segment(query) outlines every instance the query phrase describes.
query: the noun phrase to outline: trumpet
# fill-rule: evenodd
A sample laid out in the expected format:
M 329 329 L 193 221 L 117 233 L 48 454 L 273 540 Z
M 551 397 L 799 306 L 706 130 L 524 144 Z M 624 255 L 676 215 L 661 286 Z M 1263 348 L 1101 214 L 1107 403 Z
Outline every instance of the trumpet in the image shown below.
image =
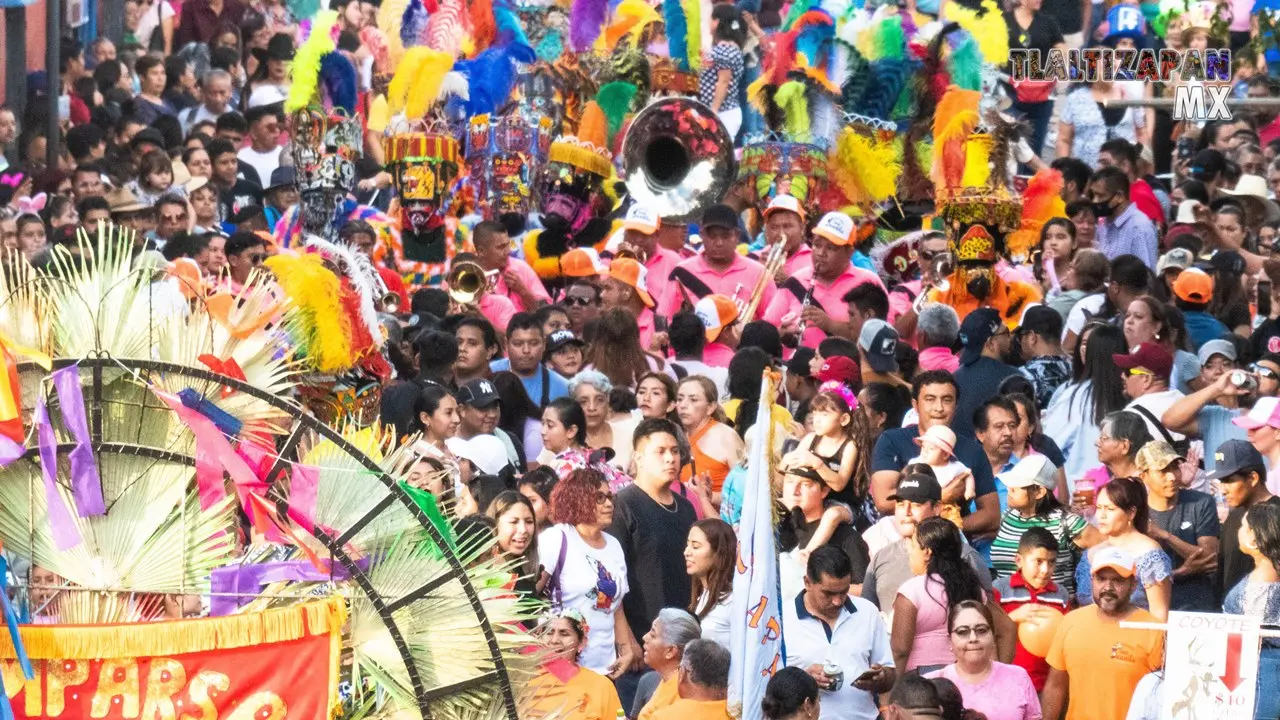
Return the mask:
M 945 293 L 951 288 L 948 278 L 955 268 L 955 262 L 954 255 L 950 252 L 941 252 L 934 255 L 927 266 L 922 269 L 922 283 L 921 290 L 913 304 L 913 310 L 918 315 L 928 301 L 928 296 L 931 288 Z
M 629 258 L 635 260 L 642 265 L 647 264 L 648 254 L 641 249 L 629 243 L 624 242 L 619 245 L 617 250 L 614 254 L 614 259 L 623 258 Z
M 764 270 L 752 291 L 748 301 L 743 302 L 735 295 L 735 302 L 739 307 L 739 319 L 745 323 L 752 321 L 761 301 L 765 290 L 781 268 L 786 260 L 785 248 L 787 240 L 784 234 L 770 249 L 765 259 Z
M 382 311 L 386 313 L 395 314 L 398 312 L 400 304 L 400 298 L 398 294 L 393 292 L 387 287 L 380 274 L 375 269 L 372 275 L 374 280 L 374 290 L 378 297 L 378 303 Z

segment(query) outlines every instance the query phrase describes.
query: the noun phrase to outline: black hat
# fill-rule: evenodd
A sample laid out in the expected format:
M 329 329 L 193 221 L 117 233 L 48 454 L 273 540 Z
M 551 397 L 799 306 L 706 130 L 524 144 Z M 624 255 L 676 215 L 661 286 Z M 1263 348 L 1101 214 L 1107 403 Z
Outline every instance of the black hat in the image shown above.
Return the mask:
M 816 354 L 816 349 L 808 347 L 799 347 L 794 353 L 790 359 L 786 364 L 787 373 L 801 377 L 810 377 L 810 363 Z
M 256 204 L 252 204 L 237 208 L 227 220 L 234 225 L 239 225 L 250 221 L 257 217 L 265 214 L 264 208 L 260 205 Z
M 795 467 L 787 470 L 785 473 L 810 480 L 820 484 L 825 484 L 825 482 L 817 471 L 807 467 Z
M 1061 336 L 1063 325 L 1063 317 L 1055 310 L 1045 305 L 1033 305 L 1024 312 L 1019 329 L 1024 332 L 1032 332 L 1044 338 L 1052 338 L 1056 339 Z
M 129 145 L 131 149 L 136 149 L 141 143 L 150 143 L 154 145 L 159 149 L 164 149 L 166 145 L 163 134 L 157 129 L 153 127 L 146 127 L 136 133 L 130 141 Z
M 1221 481 L 1232 475 L 1248 470 L 1265 468 L 1264 459 L 1260 452 L 1247 440 L 1228 440 L 1220 445 L 1214 452 L 1215 469 L 1207 475 L 1207 479 Z
M 1240 253 L 1233 250 L 1219 250 L 1214 253 L 1210 259 L 1210 265 L 1214 270 L 1218 270 L 1231 275 L 1240 275 L 1244 274 L 1246 268 L 1246 264 L 1244 259 Z
M 294 166 L 280 166 L 273 170 L 270 176 L 270 180 L 265 192 L 270 192 L 288 186 L 296 185 L 296 172 Z
M 252 52 L 260 62 L 265 62 L 270 59 L 289 61 L 294 58 L 295 50 L 293 37 L 285 33 L 277 33 L 270 38 L 265 49 L 255 48 Z
M 738 213 L 732 207 L 722 204 L 710 206 L 704 213 L 699 228 L 701 232 L 713 227 L 719 227 L 737 230 L 739 225 Z
M 499 402 L 500 398 L 492 383 L 486 379 L 476 379 L 466 383 L 458 390 L 456 399 L 459 404 L 483 409 L 491 406 Z
M 997 334 L 1002 322 L 998 311 L 992 308 L 979 308 L 970 312 L 964 319 L 959 328 L 959 337 L 965 347 L 959 361 L 964 365 L 970 365 L 979 358 L 988 339 Z
M 925 474 L 915 474 L 901 478 L 894 493 L 887 498 L 892 501 L 902 500 L 917 503 L 938 503 L 941 499 L 941 488 L 936 478 Z
M 553 332 L 548 336 L 546 352 L 548 357 L 563 348 L 570 345 L 575 345 L 579 347 L 585 347 L 586 343 L 582 340 L 576 337 L 572 330 L 564 329 Z
M 1207 182 L 1213 180 L 1225 169 L 1226 163 L 1225 154 L 1215 149 L 1207 148 L 1196 153 L 1191 162 L 1191 174 L 1195 179 Z

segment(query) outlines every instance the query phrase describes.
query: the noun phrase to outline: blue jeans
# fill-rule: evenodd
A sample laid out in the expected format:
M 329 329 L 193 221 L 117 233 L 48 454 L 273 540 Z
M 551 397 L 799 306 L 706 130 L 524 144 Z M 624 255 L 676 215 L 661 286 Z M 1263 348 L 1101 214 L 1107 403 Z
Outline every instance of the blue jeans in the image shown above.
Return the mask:
M 744 139 L 763 132 L 765 128 L 764 120 L 760 113 L 747 101 L 747 89 L 750 84 L 759 78 L 761 70 L 759 65 L 744 68 L 743 76 L 739 86 L 739 103 L 742 110 L 742 122 L 739 137 Z
M 1259 662 L 1254 716 L 1255 720 L 1274 720 L 1280 717 L 1280 693 L 1274 692 L 1280 679 L 1280 648 L 1264 646 L 1261 651 Z

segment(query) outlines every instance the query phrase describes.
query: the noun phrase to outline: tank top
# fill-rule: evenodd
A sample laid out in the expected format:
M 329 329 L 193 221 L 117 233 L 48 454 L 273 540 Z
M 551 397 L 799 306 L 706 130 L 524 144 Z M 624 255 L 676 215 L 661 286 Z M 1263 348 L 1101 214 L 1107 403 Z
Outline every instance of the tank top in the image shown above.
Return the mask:
M 815 436 L 808 449 L 816 456 L 832 471 L 840 475 L 844 451 L 851 441 L 847 437 L 832 455 L 828 456 L 823 455 L 817 450 L 822 438 L 819 436 Z M 828 498 L 847 504 L 852 510 L 855 506 L 855 499 L 853 491 L 853 481 L 851 477 L 842 490 L 831 489 Z
M 680 476 L 682 482 L 686 482 L 696 473 L 707 472 L 712 482 L 713 492 L 720 492 L 731 467 L 727 464 L 704 453 L 699 446 L 700 439 L 708 432 L 710 428 L 722 424 L 714 421 L 706 424 L 699 430 L 689 437 L 690 449 L 692 457 L 692 462 L 683 468 Z

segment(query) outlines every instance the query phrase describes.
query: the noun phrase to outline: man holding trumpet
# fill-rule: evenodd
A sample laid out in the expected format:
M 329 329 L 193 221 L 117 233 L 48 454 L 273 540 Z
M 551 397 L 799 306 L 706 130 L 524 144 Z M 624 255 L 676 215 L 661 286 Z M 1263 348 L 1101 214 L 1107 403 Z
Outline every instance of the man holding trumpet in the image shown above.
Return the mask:
M 883 283 L 875 273 L 852 266 L 851 260 L 854 249 L 855 222 L 842 212 L 828 212 L 815 226 L 811 235 L 812 263 L 787 279 L 767 307 L 763 318 L 768 322 L 779 326 L 784 337 L 789 334 L 797 338 L 800 346 L 815 347 L 829 335 L 850 337 L 849 312 L 846 295 L 855 288 L 867 283 L 873 283 L 883 288 Z
M 699 229 L 704 252 L 678 264 L 672 272 L 657 310 L 661 316 L 670 317 L 677 313 L 686 302 L 692 307 L 700 299 L 715 294 L 726 296 L 745 309 L 751 305 L 754 295 L 761 294 L 757 306 L 762 309 L 768 306 L 777 290 L 772 278 L 764 277 L 766 269 L 760 262 L 744 257 L 736 251 L 741 237 L 737 211 L 727 205 L 719 204 L 708 208 L 702 216 Z M 744 323 L 756 319 L 743 317 Z

